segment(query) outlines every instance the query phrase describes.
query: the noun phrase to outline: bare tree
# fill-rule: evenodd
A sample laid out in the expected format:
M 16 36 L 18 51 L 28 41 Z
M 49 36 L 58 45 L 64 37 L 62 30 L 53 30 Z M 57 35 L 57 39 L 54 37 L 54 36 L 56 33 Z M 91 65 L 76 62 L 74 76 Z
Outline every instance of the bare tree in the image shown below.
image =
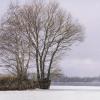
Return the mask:
M 11 74 L 15 76 L 20 80 L 27 79 L 28 77 L 28 70 L 30 62 L 31 56 L 30 41 L 27 39 L 22 31 L 22 30 L 18 22 L 20 20 L 16 14 L 15 11 L 18 7 L 16 6 L 10 5 L 9 9 L 6 15 L 4 20 L 2 21 L 0 29 L 0 53 L 2 57 L 1 58 L 1 59 L 5 65 L 3 65 L 7 68 L 5 69 L 8 70 Z
M 39 82 L 40 88 L 49 88 L 50 82 L 50 72 L 54 62 L 58 59 L 61 54 L 66 52 L 70 47 L 75 42 L 83 40 L 83 36 L 82 29 L 81 25 L 77 22 L 74 21 L 70 13 L 63 11 L 63 9 L 61 9 L 57 3 L 53 2 L 54 3 L 41 2 L 41 0 L 36 0 L 38 1 L 35 1 L 31 4 L 27 5 L 23 5 L 19 6 L 15 9 L 13 8 L 9 17 L 6 21 L 8 25 L 4 25 L 6 29 L 8 31 L 6 32 L 13 31 L 15 33 L 17 29 L 17 34 L 23 34 L 23 36 L 27 37 L 27 40 L 30 41 L 30 45 L 33 55 L 34 60 L 35 58 L 35 63 L 37 71 L 37 78 Z M 48 84 L 47 87 L 44 86 L 45 82 L 49 83 Z M 7 29 L 11 29 L 9 31 Z M 10 28 L 7 27 L 10 26 Z M 13 14 L 13 18 L 12 16 Z M 9 21 L 10 19 L 10 23 Z M 9 22 L 9 26 L 8 24 Z M 13 29 L 14 27 L 14 31 Z

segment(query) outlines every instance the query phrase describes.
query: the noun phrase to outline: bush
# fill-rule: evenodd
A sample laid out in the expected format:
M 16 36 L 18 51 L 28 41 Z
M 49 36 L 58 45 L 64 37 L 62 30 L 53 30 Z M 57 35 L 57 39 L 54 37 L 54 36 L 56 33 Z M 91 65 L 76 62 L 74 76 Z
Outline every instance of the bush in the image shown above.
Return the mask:
M 25 80 L 21 80 L 21 81 L 17 79 L 17 77 L 8 76 L 6 77 L 0 77 L 0 90 L 22 90 L 31 89 L 35 89 L 37 86 L 37 82 L 36 81 L 28 80 L 29 79 Z

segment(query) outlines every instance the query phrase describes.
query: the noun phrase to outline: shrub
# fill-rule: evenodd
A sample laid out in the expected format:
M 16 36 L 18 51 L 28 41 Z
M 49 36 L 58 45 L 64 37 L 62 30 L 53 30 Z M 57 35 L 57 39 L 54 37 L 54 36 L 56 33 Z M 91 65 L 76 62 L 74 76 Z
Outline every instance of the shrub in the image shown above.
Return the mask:
M 38 86 L 36 84 L 38 83 L 35 81 L 30 80 L 26 79 L 28 80 L 22 80 L 20 81 L 16 78 L 18 77 L 9 76 L 5 76 L 7 77 L 0 77 L 0 90 L 21 90 L 30 89 L 34 89 Z

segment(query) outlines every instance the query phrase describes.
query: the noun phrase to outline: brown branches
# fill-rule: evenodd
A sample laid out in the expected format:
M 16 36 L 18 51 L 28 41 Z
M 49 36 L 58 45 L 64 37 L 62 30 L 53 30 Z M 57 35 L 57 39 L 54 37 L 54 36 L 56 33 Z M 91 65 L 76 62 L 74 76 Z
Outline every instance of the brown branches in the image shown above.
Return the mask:
M 29 5 L 23 5 L 15 7 L 12 7 L 12 9 L 8 10 L 10 12 L 6 19 L 2 25 L 1 33 L 2 37 L 4 34 L 8 37 L 4 39 L 4 38 L 1 39 L 2 49 L 6 49 L 4 50 L 11 53 L 17 58 L 16 60 L 16 64 L 19 69 L 19 65 L 22 69 L 20 70 L 23 70 L 24 66 L 27 70 L 28 69 L 28 65 L 30 61 L 31 57 L 35 59 L 35 63 L 37 71 L 37 76 L 38 80 L 41 79 L 48 78 L 49 80 L 50 76 L 50 71 L 55 60 L 54 61 L 55 57 L 57 59 L 58 54 L 62 54 L 61 53 L 66 51 L 74 42 L 79 41 L 83 38 L 82 29 L 80 24 L 73 21 L 73 19 L 71 15 L 67 12 L 67 13 L 61 9 L 60 9 L 58 4 L 56 3 L 44 3 L 40 1 L 36 2 L 35 2 Z M 25 58 L 27 58 L 26 65 L 25 64 Z M 32 57 L 31 53 L 35 54 Z M 11 46 L 8 46 L 7 42 L 9 42 L 9 45 Z M 11 51 L 9 50 L 13 50 L 13 52 Z M 14 55 L 13 53 L 14 51 Z

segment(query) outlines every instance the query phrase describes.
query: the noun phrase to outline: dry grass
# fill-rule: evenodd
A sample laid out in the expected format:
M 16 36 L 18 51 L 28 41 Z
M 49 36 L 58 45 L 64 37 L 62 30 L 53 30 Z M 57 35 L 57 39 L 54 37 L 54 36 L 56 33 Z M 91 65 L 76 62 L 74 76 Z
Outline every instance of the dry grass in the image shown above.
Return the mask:
M 37 82 L 36 81 L 28 80 L 19 80 L 15 77 L 9 76 L 4 77 L 6 76 L 2 77 L 0 77 L 0 90 L 22 90 L 31 89 L 35 89 L 37 86 Z

